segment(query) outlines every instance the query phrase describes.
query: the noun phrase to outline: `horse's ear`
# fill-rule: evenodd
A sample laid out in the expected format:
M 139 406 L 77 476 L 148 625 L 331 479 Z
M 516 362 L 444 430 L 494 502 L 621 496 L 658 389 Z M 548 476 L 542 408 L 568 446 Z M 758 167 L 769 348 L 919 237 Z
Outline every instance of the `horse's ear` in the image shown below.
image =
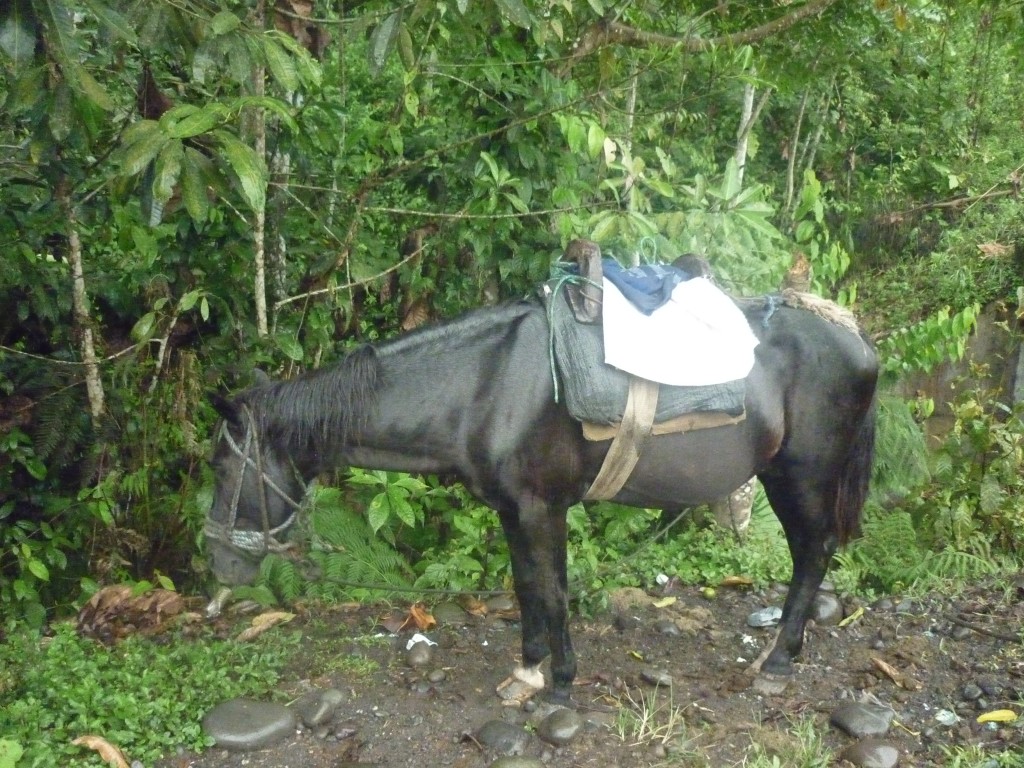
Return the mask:
M 241 423 L 238 406 L 232 401 L 214 392 L 209 392 L 208 397 L 210 402 L 221 417 L 230 423 L 237 425 Z
M 266 372 L 259 368 L 254 368 L 253 373 L 253 381 L 255 386 L 264 386 L 271 383 L 271 379 Z

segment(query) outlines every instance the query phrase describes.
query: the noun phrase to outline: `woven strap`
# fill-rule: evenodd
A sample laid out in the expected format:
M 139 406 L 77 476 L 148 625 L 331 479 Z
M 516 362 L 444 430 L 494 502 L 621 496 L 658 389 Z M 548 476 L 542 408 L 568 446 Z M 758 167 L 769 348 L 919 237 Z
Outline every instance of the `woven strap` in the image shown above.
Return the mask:
M 626 405 L 622 419 L 597 476 L 584 496 L 584 500 L 594 500 L 611 499 L 620 491 L 632 472 L 641 455 L 644 445 L 651 434 L 658 401 L 659 384 L 631 375 Z

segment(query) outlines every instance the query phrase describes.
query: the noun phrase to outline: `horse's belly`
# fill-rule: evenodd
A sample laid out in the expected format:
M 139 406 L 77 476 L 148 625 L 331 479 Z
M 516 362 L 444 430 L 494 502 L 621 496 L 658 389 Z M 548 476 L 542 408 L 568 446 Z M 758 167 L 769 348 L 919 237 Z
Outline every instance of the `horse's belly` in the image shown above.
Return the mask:
M 644 448 L 640 458 L 629 479 L 614 500 L 629 505 L 658 508 L 707 503 L 727 496 L 751 477 L 760 463 L 756 448 L 743 430 L 718 428 L 651 438 Z

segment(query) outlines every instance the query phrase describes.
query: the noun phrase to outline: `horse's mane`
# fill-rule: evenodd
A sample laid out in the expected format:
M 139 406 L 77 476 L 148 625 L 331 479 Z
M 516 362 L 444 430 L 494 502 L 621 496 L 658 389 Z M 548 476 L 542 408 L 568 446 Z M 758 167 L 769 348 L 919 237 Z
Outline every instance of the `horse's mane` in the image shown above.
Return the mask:
M 781 293 L 783 305 L 808 311 L 831 323 L 839 326 L 856 334 L 860 334 L 860 328 L 854 315 L 850 310 L 839 305 L 832 301 L 810 293 L 802 292 L 791 289 L 783 289 Z
M 364 345 L 334 365 L 306 373 L 292 380 L 276 382 L 250 389 L 241 396 L 252 408 L 258 424 L 269 438 L 281 440 L 288 453 L 300 455 L 313 448 L 321 452 L 344 446 L 353 432 L 359 429 L 359 420 L 365 418 L 374 401 L 380 364 L 372 347 Z

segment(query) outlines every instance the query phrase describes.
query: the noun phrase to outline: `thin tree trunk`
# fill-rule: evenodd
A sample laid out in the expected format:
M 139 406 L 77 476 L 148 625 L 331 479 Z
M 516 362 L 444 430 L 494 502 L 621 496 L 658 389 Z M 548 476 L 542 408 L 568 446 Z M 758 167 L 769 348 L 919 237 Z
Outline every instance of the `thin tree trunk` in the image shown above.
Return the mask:
M 632 157 L 632 135 L 634 126 L 638 84 L 638 77 L 635 59 L 631 65 L 631 75 L 626 107 L 627 125 L 626 139 Z M 635 176 L 630 169 L 626 180 L 625 191 L 627 198 L 627 210 L 634 210 L 634 187 L 636 180 Z M 634 261 L 638 261 L 639 255 L 634 253 Z
M 266 202 L 255 212 L 253 237 L 254 243 L 254 266 L 255 270 L 254 289 L 254 298 L 257 332 L 260 337 L 268 336 L 268 321 L 266 283 L 265 229 L 266 223 Z M 251 112 L 251 128 L 255 151 L 260 158 L 266 159 L 266 117 L 264 108 L 257 106 Z M 265 67 L 258 66 L 254 69 L 252 86 L 255 97 L 265 96 Z M 266 15 L 264 3 L 260 0 L 255 11 L 258 28 L 263 29 Z
M 801 99 L 797 117 L 792 136 L 789 142 L 789 151 L 788 155 L 786 181 L 784 200 L 784 210 L 788 216 L 792 212 L 795 187 L 795 173 L 798 151 L 800 144 L 802 124 L 810 89 L 805 89 Z
M 84 276 L 82 248 L 75 211 L 71 200 L 68 179 L 61 179 L 57 186 L 56 197 L 66 223 L 68 244 L 68 257 L 72 273 L 72 294 L 74 322 L 79 334 L 79 346 L 85 370 L 85 382 L 93 425 L 97 426 L 105 408 L 105 399 L 92 330 L 88 299 Z
M 749 137 L 753 127 L 772 92 L 771 88 L 765 89 L 760 99 L 755 106 L 754 99 L 756 91 L 755 87 L 749 83 L 744 86 L 743 102 L 741 118 L 737 133 L 737 145 L 734 155 L 738 171 L 738 179 L 740 187 L 742 186 L 749 143 Z

